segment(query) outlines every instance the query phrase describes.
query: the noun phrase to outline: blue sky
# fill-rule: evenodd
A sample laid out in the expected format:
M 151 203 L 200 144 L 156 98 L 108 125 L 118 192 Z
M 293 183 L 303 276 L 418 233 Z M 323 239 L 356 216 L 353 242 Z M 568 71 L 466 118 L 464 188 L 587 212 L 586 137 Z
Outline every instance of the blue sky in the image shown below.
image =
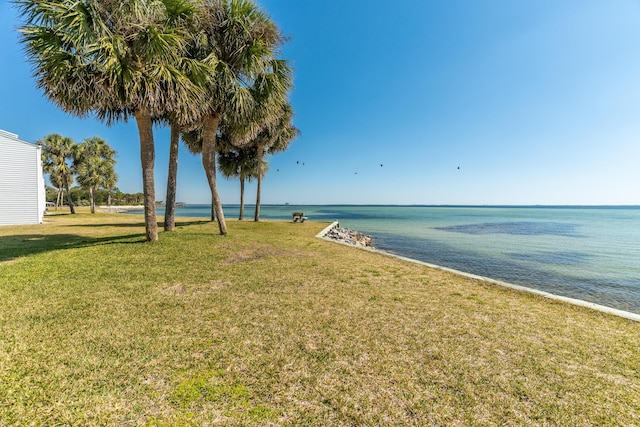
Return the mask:
M 270 170 L 264 182 L 262 203 L 321 204 L 640 204 L 640 2 L 633 0 L 521 0 L 440 0 L 261 0 L 261 5 L 291 39 L 282 54 L 293 62 L 296 86 L 291 98 L 296 114 L 295 123 L 302 133 L 288 151 L 269 158 Z M 79 141 L 97 134 L 118 150 L 118 187 L 125 192 L 142 191 L 138 136 L 135 122 L 108 127 L 92 118 L 78 119 L 58 110 L 36 87 L 16 36 L 18 16 L 7 0 L 0 1 L 0 128 L 18 134 L 21 139 L 34 142 L 50 133 L 61 133 Z M 210 197 L 200 158 L 180 150 L 177 200 L 192 203 L 210 203 Z M 156 188 L 158 201 L 164 199 L 168 151 L 168 129 L 156 128 Z M 239 182 L 220 180 L 219 187 L 223 203 L 239 203 Z M 246 200 L 255 199 L 255 185 L 246 187 Z

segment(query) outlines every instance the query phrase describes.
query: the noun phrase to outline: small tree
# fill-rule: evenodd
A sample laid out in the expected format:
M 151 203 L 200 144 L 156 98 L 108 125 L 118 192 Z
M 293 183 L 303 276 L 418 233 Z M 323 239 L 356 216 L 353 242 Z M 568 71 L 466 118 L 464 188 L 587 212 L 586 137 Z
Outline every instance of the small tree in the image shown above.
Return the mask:
M 250 181 L 258 176 L 258 164 L 257 147 L 240 148 L 236 147 L 231 147 L 226 151 L 218 152 L 218 168 L 225 178 L 238 177 L 240 182 L 240 205 L 239 220 L 244 220 L 244 197 L 245 181 Z M 268 164 L 263 160 L 260 170 L 264 176 L 268 168 Z
M 87 139 L 77 147 L 75 151 L 74 170 L 77 174 L 77 179 L 78 183 L 89 191 L 90 205 L 91 213 L 95 213 L 95 199 L 96 193 L 99 188 L 110 189 L 114 187 L 117 181 L 117 176 L 114 171 L 115 161 L 115 151 L 102 139 L 97 137 Z
M 300 132 L 292 123 L 293 115 L 293 111 L 289 103 L 285 103 L 273 119 L 269 119 L 265 122 L 265 126 L 253 141 L 257 148 L 258 165 L 257 176 L 257 191 L 254 221 L 259 222 L 262 185 L 262 177 L 265 175 L 261 168 L 264 156 L 270 154 L 286 150 L 292 140 L 296 138 Z
M 49 173 L 52 184 L 58 188 L 64 188 L 67 194 L 68 202 L 71 214 L 75 214 L 75 210 L 70 190 L 70 187 L 73 182 L 72 164 L 74 157 L 75 143 L 71 138 L 56 134 L 51 134 L 46 136 L 43 140 L 38 141 L 38 144 L 42 146 L 43 170 L 45 173 Z

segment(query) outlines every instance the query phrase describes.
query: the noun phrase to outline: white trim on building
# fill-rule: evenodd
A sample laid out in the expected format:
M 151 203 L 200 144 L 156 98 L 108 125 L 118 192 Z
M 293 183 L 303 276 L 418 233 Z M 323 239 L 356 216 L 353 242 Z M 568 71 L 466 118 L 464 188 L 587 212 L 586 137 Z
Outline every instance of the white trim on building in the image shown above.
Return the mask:
M 0 130 L 0 225 L 34 224 L 42 223 L 44 212 L 46 208 L 45 187 L 43 172 L 40 146 L 20 140 L 16 134 Z

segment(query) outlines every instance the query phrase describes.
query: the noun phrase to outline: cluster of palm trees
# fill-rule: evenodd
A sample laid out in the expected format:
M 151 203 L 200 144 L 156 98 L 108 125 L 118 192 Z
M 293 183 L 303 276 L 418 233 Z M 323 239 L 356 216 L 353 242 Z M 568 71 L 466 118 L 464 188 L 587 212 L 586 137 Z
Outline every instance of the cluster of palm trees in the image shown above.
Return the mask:
M 76 144 L 71 138 L 56 134 L 51 134 L 37 142 L 42 146 L 43 168 L 44 172 L 49 174 L 52 185 L 58 189 L 56 201 L 56 210 L 61 204 L 63 190 L 67 195 L 68 203 L 71 213 L 75 214 L 74 204 L 71 196 L 70 187 L 75 178 L 80 185 L 89 191 L 91 213 L 95 213 L 95 196 L 98 189 L 113 189 L 117 181 L 117 176 L 114 170 L 116 152 L 102 139 L 98 137 L 87 138 L 81 144 Z
M 146 239 L 152 241 L 158 238 L 154 182 L 155 149 L 153 125 L 169 125 L 171 130 L 169 178 L 166 204 L 169 215 L 165 217 L 165 230 L 173 230 L 177 165 L 177 149 L 180 135 L 192 151 L 200 152 L 211 192 L 212 204 L 221 234 L 227 234 L 227 230 L 216 182 L 216 155 L 218 139 L 233 147 L 247 149 L 254 146 L 258 168 L 258 187 L 260 192 L 262 159 L 265 154 L 283 149 L 299 133 L 293 125 L 289 94 L 292 87 L 292 73 L 288 62 L 279 57 L 284 38 L 269 16 L 250 0 L 15 0 L 25 21 L 20 29 L 27 54 L 33 65 L 37 84 L 52 101 L 65 111 L 80 116 L 92 114 L 109 124 L 134 118 L 139 132 L 144 194 Z M 260 219 L 258 206 L 254 220 Z

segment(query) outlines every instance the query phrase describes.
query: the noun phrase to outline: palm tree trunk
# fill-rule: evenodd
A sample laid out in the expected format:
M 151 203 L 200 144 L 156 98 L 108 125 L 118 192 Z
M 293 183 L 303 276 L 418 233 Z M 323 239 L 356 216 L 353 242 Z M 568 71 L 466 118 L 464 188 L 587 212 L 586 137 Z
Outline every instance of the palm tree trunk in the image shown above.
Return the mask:
M 208 180 L 212 196 L 212 203 L 216 218 L 219 226 L 220 234 L 227 235 L 227 228 L 221 203 L 217 189 L 216 178 L 216 163 L 215 159 L 216 151 L 216 135 L 221 114 L 217 113 L 212 115 L 207 116 L 204 121 L 202 152 L 202 160 Z
M 244 218 L 244 197 L 245 179 L 243 175 L 240 175 L 240 207 L 239 220 L 243 220 Z
M 146 241 L 158 241 L 158 231 L 156 215 L 154 179 L 154 165 L 155 157 L 153 133 L 151 117 L 146 111 L 138 110 L 135 114 L 137 125 L 139 132 L 143 185 L 145 219 Z
M 257 152 L 258 163 L 257 168 L 257 191 L 254 221 L 257 222 L 259 221 L 260 211 L 261 187 L 262 185 L 262 174 L 263 176 L 262 167 L 262 159 L 264 152 L 264 145 L 258 143 Z
M 93 187 L 89 185 L 90 208 L 90 212 L 93 214 L 95 214 L 95 192 Z
M 165 208 L 164 231 L 175 231 L 175 216 L 176 198 L 177 178 L 178 158 L 179 136 L 179 127 L 175 124 L 171 124 L 170 145 L 170 149 L 168 175 L 167 190 Z
M 60 206 L 61 206 L 62 202 L 63 191 L 62 189 L 58 189 L 57 194 L 55 209 L 57 211 Z
M 70 187 L 68 181 L 66 177 L 65 178 L 64 176 L 63 181 L 67 194 L 68 202 L 71 214 L 75 214 L 75 210 L 72 198 L 70 191 Z

